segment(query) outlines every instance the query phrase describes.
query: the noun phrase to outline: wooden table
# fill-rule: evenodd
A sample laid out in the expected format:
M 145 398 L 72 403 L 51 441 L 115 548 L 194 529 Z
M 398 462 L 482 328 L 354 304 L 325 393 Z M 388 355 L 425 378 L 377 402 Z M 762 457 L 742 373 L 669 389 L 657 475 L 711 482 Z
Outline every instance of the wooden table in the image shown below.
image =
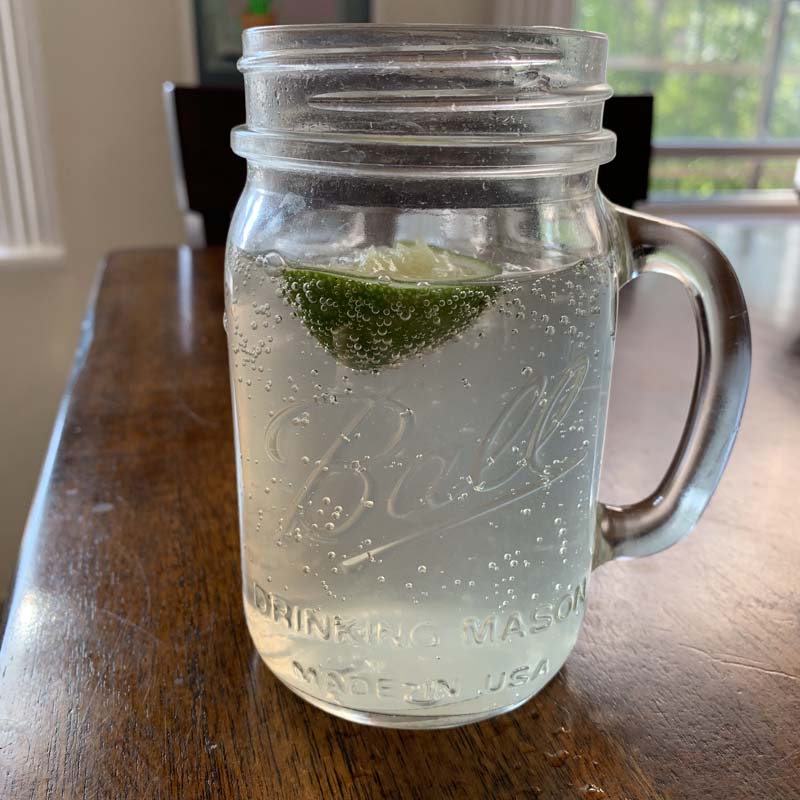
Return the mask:
M 154 250 L 115 253 L 108 262 L 56 429 L 24 542 L 0 659 L 0 794 L 2 798 L 482 798 L 705 798 L 783 800 L 800 797 L 800 470 L 800 224 L 738 222 L 713 228 L 737 266 L 752 310 L 755 356 L 750 397 L 741 434 L 723 484 L 696 533 L 670 551 L 645 561 L 607 564 L 595 574 L 583 634 L 567 665 L 542 693 L 516 712 L 478 725 L 440 732 L 406 732 L 365 728 L 327 716 L 284 690 L 260 662 L 249 640 L 241 609 L 233 444 L 222 317 L 221 251 Z M 694 330 L 680 290 L 654 277 L 624 291 L 603 497 L 628 501 L 652 486 L 677 438 L 693 369 Z

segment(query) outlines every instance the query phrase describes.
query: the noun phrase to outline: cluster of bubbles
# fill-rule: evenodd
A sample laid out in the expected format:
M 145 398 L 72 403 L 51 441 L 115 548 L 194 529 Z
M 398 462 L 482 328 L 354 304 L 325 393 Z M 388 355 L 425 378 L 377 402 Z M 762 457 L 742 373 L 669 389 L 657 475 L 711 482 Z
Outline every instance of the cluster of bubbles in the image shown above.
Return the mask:
M 470 286 L 436 285 L 401 285 L 383 276 L 373 281 L 331 275 L 313 270 L 291 267 L 269 253 L 255 259 L 261 270 L 240 262 L 235 274 L 240 288 L 267 280 L 274 284 L 268 303 L 262 295 L 247 305 L 246 313 L 230 315 L 229 332 L 236 379 L 249 387 L 256 381 L 268 392 L 282 385 L 268 366 L 268 374 L 261 377 L 275 341 L 283 332 L 275 329 L 288 317 L 293 319 L 292 335 L 296 337 L 297 321 L 301 322 L 313 343 L 292 344 L 298 365 L 292 370 L 301 380 L 288 376 L 285 388 L 273 392 L 288 404 L 303 396 L 306 383 L 314 386 L 313 402 L 337 404 L 342 396 L 353 392 L 346 369 L 374 374 L 381 367 L 424 352 L 462 333 L 486 307 L 507 317 L 506 335 L 514 336 L 526 328 L 538 331 L 539 336 L 568 338 L 578 352 L 592 342 L 594 321 L 583 319 L 600 313 L 602 280 L 589 268 L 573 282 L 543 275 L 533 280 L 486 282 Z M 522 576 L 542 563 L 542 550 L 555 548 L 565 566 L 570 552 L 566 522 L 555 517 L 552 535 L 541 529 L 530 537 L 530 550 L 497 551 L 498 559 L 486 562 L 488 573 L 499 573 L 489 584 L 476 572 L 469 574 L 442 583 L 426 563 L 409 567 L 416 575 L 389 573 L 385 566 L 371 569 L 370 579 L 381 585 L 397 581 L 416 602 L 428 595 L 428 591 L 441 585 L 441 591 L 488 591 L 503 609 L 516 600 L 523 584 L 532 600 L 537 596 Z M 335 541 L 345 510 L 326 496 L 301 512 L 299 525 L 286 531 L 286 540 L 279 538 L 280 547 L 293 541 L 305 548 Z M 339 568 L 346 554 L 329 551 L 325 575 L 320 584 L 327 595 L 335 598 L 336 580 L 340 587 L 358 576 Z M 319 354 L 322 348 L 337 361 L 337 386 L 326 385 L 317 366 L 303 373 L 298 357 Z M 528 352 L 517 368 L 522 382 L 536 380 L 543 372 L 536 360 L 547 357 L 546 352 Z M 556 433 L 561 439 L 584 433 L 583 410 L 576 409 L 578 415 Z M 452 498 L 466 504 L 472 492 L 483 491 L 485 482 L 468 480 Z M 293 430 L 308 429 L 313 415 L 302 409 L 290 418 Z M 513 510 L 540 529 L 539 510 L 525 504 Z M 319 578 L 319 566 L 311 558 L 307 564 L 296 559 L 294 567 L 303 575 Z M 320 464 L 314 452 L 297 451 L 297 460 L 309 470 Z M 540 468 L 544 474 L 557 473 L 564 459 L 554 458 Z M 527 467 L 524 440 L 516 446 L 517 466 Z M 268 535 L 263 509 L 258 510 L 255 531 Z M 475 328 L 475 347 L 490 327 L 482 325 Z M 500 530 L 500 522 L 486 519 L 490 537 Z M 459 377 L 464 391 L 473 388 L 469 375 Z M 405 469 L 405 462 L 398 460 L 387 466 Z M 365 510 L 374 506 L 373 499 L 362 500 Z M 536 401 L 545 408 L 549 398 L 542 396 Z M 588 448 L 591 442 L 585 437 L 579 447 Z M 370 556 L 364 565 L 383 561 Z M 596 348 L 590 354 L 597 358 L 601 351 Z M 270 484 L 262 488 L 268 496 Z

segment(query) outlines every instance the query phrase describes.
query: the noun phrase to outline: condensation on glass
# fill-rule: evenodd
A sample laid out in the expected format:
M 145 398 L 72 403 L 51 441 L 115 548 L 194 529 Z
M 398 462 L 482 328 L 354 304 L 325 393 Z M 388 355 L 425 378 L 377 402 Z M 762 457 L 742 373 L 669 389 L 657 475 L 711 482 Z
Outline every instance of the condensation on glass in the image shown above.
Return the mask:
M 247 30 L 240 64 L 246 86 L 247 124 L 233 132 L 233 148 L 248 161 L 248 179 L 232 222 L 226 261 L 226 314 L 237 448 L 244 605 L 253 641 L 265 663 L 288 688 L 326 711 L 363 723 L 398 727 L 448 727 L 487 718 L 523 704 L 558 672 L 576 641 L 586 606 L 592 569 L 613 557 L 651 555 L 692 530 L 721 476 L 741 417 L 751 360 L 745 304 L 731 266 L 711 242 L 687 228 L 614 207 L 596 190 L 597 167 L 614 156 L 614 135 L 602 129 L 607 41 L 603 35 L 567 30 L 452 27 L 301 26 Z M 653 495 L 630 507 L 605 506 L 597 498 L 619 286 L 648 270 L 669 274 L 682 283 L 695 307 L 700 348 L 694 400 L 674 460 Z M 402 252 L 472 266 L 454 279 L 353 276 L 348 267 L 361 256 Z

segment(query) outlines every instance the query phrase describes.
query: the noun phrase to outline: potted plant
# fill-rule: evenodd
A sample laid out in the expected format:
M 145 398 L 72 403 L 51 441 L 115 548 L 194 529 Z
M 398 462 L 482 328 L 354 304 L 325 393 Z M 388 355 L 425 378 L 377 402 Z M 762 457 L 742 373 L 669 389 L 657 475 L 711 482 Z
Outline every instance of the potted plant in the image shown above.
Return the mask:
M 272 0 L 247 0 L 246 9 L 241 15 L 242 27 L 247 28 L 266 25 L 272 25 L 276 23 L 276 19 L 275 14 L 272 10 Z

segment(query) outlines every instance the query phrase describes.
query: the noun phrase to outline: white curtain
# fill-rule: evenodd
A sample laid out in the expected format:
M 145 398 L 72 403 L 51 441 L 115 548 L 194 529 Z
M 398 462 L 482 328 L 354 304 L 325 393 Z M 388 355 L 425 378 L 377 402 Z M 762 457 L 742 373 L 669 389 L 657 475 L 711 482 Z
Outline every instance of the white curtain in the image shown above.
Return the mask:
M 544 26 L 571 27 L 573 23 L 574 0 L 494 0 L 493 24 L 504 26 L 535 25 Z

